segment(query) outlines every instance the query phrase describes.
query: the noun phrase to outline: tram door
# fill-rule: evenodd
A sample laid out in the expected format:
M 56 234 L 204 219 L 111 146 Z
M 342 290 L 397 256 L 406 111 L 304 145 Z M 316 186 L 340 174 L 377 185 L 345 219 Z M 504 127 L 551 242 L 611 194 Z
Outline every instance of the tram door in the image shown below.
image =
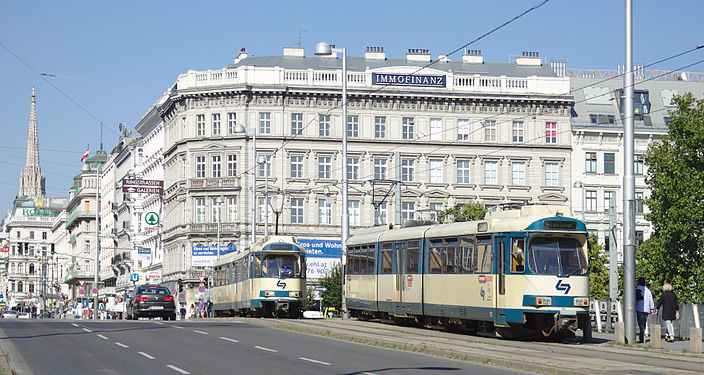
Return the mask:
M 394 316 L 406 316 L 406 312 L 404 306 L 404 297 L 406 274 L 406 266 L 405 268 L 407 253 L 407 249 L 406 242 L 395 242 L 393 245 L 393 262 L 394 260 L 393 268 L 395 273 L 394 278 L 394 291 L 393 300 Z
M 495 243 L 496 255 L 495 259 L 496 283 L 496 301 L 495 320 L 494 318 L 495 325 L 501 327 L 506 325 L 506 310 L 507 306 L 506 291 L 506 261 L 507 257 L 506 250 L 507 249 L 506 242 L 510 239 L 506 236 L 495 236 Z

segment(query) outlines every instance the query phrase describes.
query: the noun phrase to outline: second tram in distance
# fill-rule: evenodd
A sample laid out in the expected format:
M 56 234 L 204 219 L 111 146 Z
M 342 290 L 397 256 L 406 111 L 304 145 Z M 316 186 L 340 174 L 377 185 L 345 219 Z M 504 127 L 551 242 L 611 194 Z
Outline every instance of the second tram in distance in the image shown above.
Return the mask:
M 227 254 L 214 264 L 215 274 L 213 292 L 213 309 L 216 317 L 238 315 L 268 317 L 300 317 L 305 306 L 306 290 L 306 263 L 305 250 L 292 236 L 268 236 L 263 243 L 259 243 L 244 251 Z
M 580 221 L 571 217 L 570 207 L 535 205 L 516 209 L 487 213 L 485 220 L 397 228 L 378 227 L 359 231 L 346 242 L 347 262 L 345 291 L 347 307 L 352 316 L 362 319 L 375 318 L 414 321 L 442 327 L 463 326 L 479 333 L 504 336 L 572 337 L 576 329 L 583 328 L 585 341 L 590 339 L 588 260 L 586 226 Z

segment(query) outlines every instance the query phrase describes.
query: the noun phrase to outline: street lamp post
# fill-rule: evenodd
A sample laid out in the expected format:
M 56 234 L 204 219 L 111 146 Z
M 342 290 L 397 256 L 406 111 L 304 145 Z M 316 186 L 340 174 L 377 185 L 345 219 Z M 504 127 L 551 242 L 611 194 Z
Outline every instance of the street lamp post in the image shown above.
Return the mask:
M 585 219 L 585 187 L 583 182 L 579 180 L 574 182 L 574 188 L 579 188 L 581 189 L 582 207 L 582 220 L 585 224 L 586 226 Z
M 342 52 L 342 136 L 342 203 L 341 226 L 341 287 L 341 306 L 343 318 L 348 318 L 347 314 L 344 284 L 345 274 L 344 276 L 345 244 L 349 234 L 348 195 L 347 164 L 347 73 L 346 48 L 332 48 L 327 42 L 318 42 L 315 48 L 315 54 L 319 56 L 328 56 L 335 52 Z
M 264 165 L 265 175 L 265 209 L 264 213 L 265 217 L 265 237 L 269 237 L 269 203 L 268 188 L 269 166 L 269 157 L 263 155 L 258 159 L 258 163 Z
M 252 168 L 252 173 L 251 171 L 252 179 L 252 212 L 251 221 L 252 225 L 251 230 L 251 243 L 256 243 L 257 210 L 256 185 L 256 168 L 257 164 L 256 151 L 256 128 L 251 128 L 252 132 Z M 243 125 L 238 123 L 235 125 L 234 134 L 246 134 L 247 130 Z
M 220 256 L 220 246 L 221 226 L 221 208 L 222 204 L 224 201 L 222 197 L 218 197 L 216 200 L 217 206 L 217 260 L 219 260 Z

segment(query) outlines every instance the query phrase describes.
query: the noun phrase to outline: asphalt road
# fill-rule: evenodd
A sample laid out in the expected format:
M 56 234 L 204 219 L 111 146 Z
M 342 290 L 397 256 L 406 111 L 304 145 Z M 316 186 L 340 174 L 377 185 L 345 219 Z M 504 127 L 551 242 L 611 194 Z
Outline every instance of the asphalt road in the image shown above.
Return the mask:
M 138 321 L 0 320 L 0 346 L 10 358 L 10 363 L 19 375 L 32 374 L 163 374 L 173 375 L 186 374 L 350 374 L 380 375 L 403 374 L 526 374 L 518 371 L 394 350 L 390 350 L 234 321 Z

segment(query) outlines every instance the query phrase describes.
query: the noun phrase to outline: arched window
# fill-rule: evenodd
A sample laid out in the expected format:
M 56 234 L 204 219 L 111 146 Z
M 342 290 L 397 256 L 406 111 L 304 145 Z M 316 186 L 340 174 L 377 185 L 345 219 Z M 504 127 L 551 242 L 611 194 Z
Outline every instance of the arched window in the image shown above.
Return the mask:
M 33 282 L 29 282 L 28 287 L 29 290 L 27 290 L 31 293 L 34 293 L 35 286 Z
M 23 282 L 22 281 L 18 281 L 17 286 L 17 291 L 21 293 L 24 292 L 23 286 Z
M 29 266 L 29 274 L 32 275 L 35 273 L 35 265 L 32 263 L 30 263 Z
M 16 265 L 15 263 L 11 263 L 10 268 L 10 273 L 13 273 L 13 275 L 16 271 Z
M 24 272 L 24 263 L 20 263 L 22 262 L 18 263 L 17 269 L 17 273 L 19 274 L 23 274 Z

